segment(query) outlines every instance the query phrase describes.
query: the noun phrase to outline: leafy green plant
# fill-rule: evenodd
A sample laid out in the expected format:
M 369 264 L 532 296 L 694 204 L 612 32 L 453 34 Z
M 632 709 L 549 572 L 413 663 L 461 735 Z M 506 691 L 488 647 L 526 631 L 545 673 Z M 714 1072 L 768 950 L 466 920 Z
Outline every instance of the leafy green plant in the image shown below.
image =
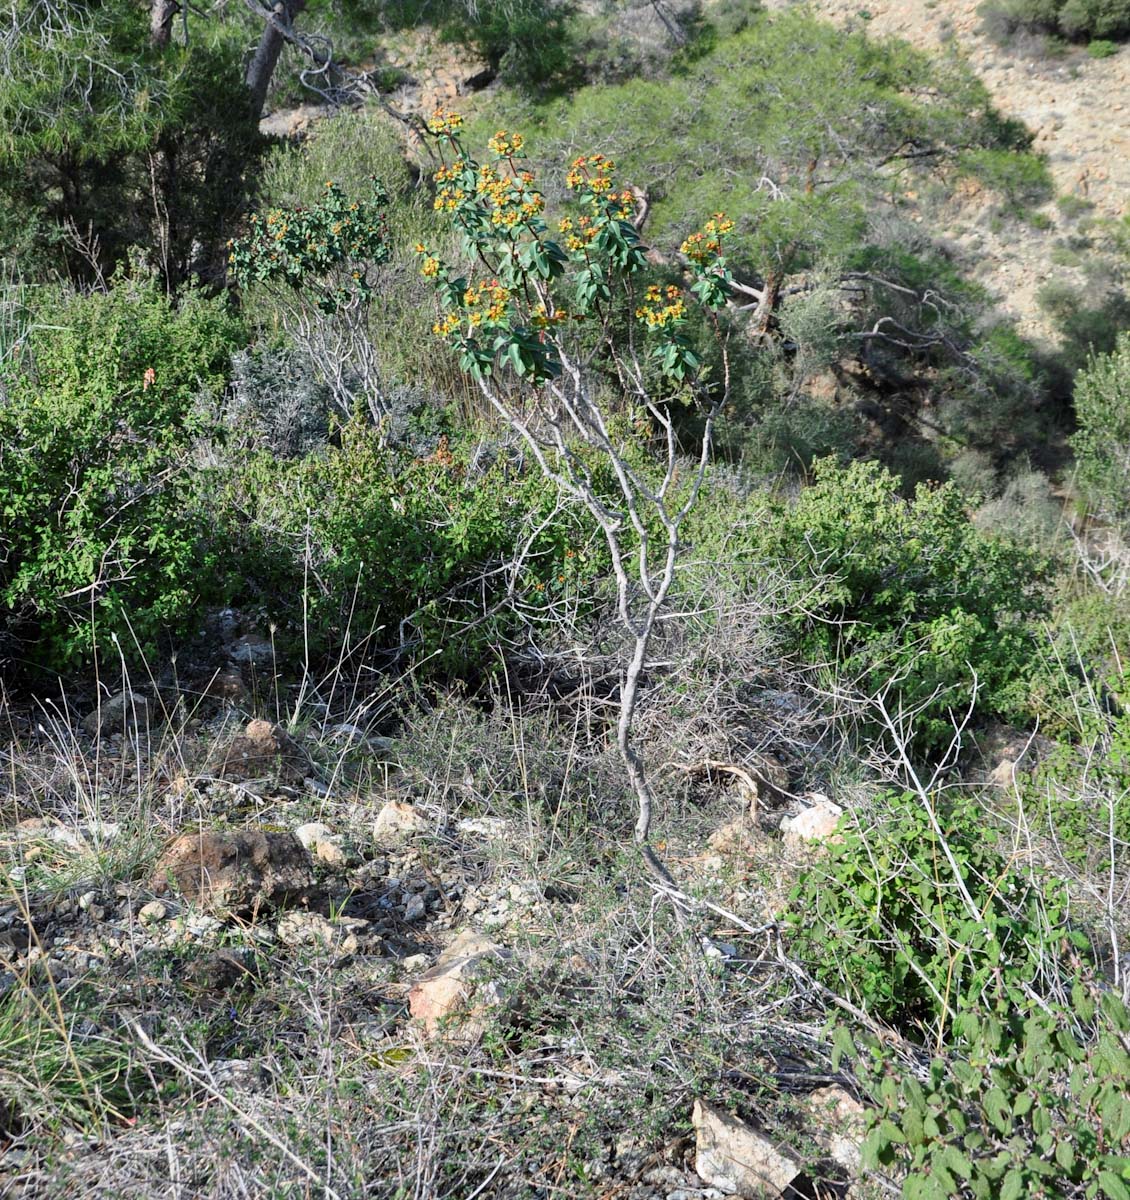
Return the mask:
M 1130 530 L 1130 333 L 1122 333 L 1112 353 L 1094 357 L 1076 379 L 1075 406 L 1079 429 L 1071 441 L 1077 457 L 1078 476 L 1094 512 Z
M 130 627 L 145 644 L 185 621 L 211 589 L 222 586 L 210 533 L 211 518 L 201 502 L 201 477 L 189 470 L 189 449 L 203 429 L 202 397 L 215 396 L 225 384 L 230 354 L 244 342 L 244 327 L 223 302 L 189 290 L 174 304 L 152 279 L 120 276 L 108 291 L 82 295 L 49 293 L 39 296 L 21 366 L 6 367 L 0 383 L 8 394 L 0 415 L 0 618 L 14 634 L 36 635 L 35 657 L 58 666 L 88 658 L 98 640 L 120 633 L 131 647 Z
M 1060 986 L 1058 943 L 1082 940 L 1063 931 L 1067 899 L 1061 887 L 1020 873 L 972 803 L 926 804 L 912 794 L 887 794 L 867 823 L 845 821 L 824 856 L 803 871 L 791 894 L 787 923 L 792 951 L 822 982 L 872 1015 L 912 1033 L 940 1035 L 957 1014 L 973 1011 L 1003 1015 L 1024 1004 L 1031 988 L 1043 995 Z
M 343 644 L 430 660 L 432 668 L 469 675 L 487 665 L 498 642 L 520 638 L 550 622 L 576 620 L 599 599 L 607 558 L 572 511 L 538 473 L 525 470 L 503 451 L 476 465 L 476 442 L 440 440 L 434 452 L 414 460 L 387 445 L 379 430 L 357 420 L 339 429 L 340 445 L 282 466 L 274 455 L 254 455 L 239 467 L 223 509 L 233 515 L 233 539 L 242 549 L 248 599 L 265 606 L 285 643 L 304 641 L 312 652 L 332 651 Z
M 896 1071 L 874 1042 L 866 1042 L 856 1071 L 875 1097 L 870 1130 L 862 1146 L 864 1165 L 902 1173 L 904 1200 L 944 1200 L 951 1197 L 1016 1200 L 1031 1196 L 1119 1200 L 1130 1198 L 1130 1054 L 1127 1050 L 1130 1014 L 1116 994 L 1096 984 L 1075 983 L 1068 1007 L 1027 1005 L 1001 1017 L 966 1012 L 956 1019 L 952 1043 L 935 1056 L 924 1079 Z M 859 1055 L 849 1032 L 837 1033 L 834 1061 Z
M 374 286 L 367 273 L 389 259 L 388 231 L 383 209 L 388 205 L 388 192 L 376 178 L 370 180 L 369 195 L 360 200 L 350 200 L 335 182 L 327 180 L 323 196 L 314 205 L 269 210 L 261 219 L 257 213 L 250 216 L 251 232 L 245 237 L 229 242 L 229 262 L 234 279 L 243 287 L 253 283 L 270 283 L 313 290 L 320 308 L 329 314 L 350 303 L 367 304 L 374 296 Z
M 52 985 L 41 987 L 22 982 L 10 986 L 0 1001 L 0 1139 L 15 1135 L 25 1118 L 45 1127 L 99 1131 L 129 1119 L 147 1098 L 155 1098 L 156 1080 L 119 1032 L 98 1025 L 103 1016 L 95 989 L 85 985 L 61 993 Z
M 1019 32 L 1034 31 L 1061 35 L 1074 41 L 1122 39 L 1130 35 L 1130 3 L 1126 0 L 990 0 L 980 10 L 990 35 L 1006 43 Z
M 874 463 L 856 462 L 842 469 L 832 459 L 816 463 L 814 482 L 765 534 L 765 549 L 808 588 L 812 576 L 822 581 L 815 599 L 792 620 L 798 647 L 811 661 L 835 663 L 874 695 L 891 693 L 900 706 L 918 712 L 916 733 L 921 749 L 938 744 L 952 736 L 954 713 L 967 709 L 976 678 L 979 712 L 1008 712 L 1020 704 L 1018 689 L 1033 660 L 1035 644 L 1027 619 L 1047 607 L 1038 586 L 1046 568 L 1034 553 L 980 533 L 969 518 L 956 486 L 920 486 L 909 502 L 899 496 L 899 480 Z

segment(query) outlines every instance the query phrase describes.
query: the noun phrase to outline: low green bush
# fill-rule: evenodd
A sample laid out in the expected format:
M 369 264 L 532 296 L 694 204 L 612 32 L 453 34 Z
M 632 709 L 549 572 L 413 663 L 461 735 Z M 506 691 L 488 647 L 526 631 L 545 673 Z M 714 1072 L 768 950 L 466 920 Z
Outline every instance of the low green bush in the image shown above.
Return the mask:
M 1071 442 L 1077 457 L 1078 479 L 1093 511 L 1130 532 L 1130 333 L 1121 333 L 1112 353 L 1096 356 L 1076 378 L 1075 407 L 1079 427 Z
M 976 684 L 978 714 L 1010 714 L 1023 704 L 1023 683 L 1035 659 L 1035 642 L 1029 621 L 1047 609 L 1041 591 L 1047 564 L 1033 552 L 981 533 L 972 522 L 957 487 L 919 485 L 912 500 L 901 499 L 899 479 L 874 463 L 856 462 L 843 469 L 831 459 L 816 463 L 814 482 L 791 508 L 781 510 L 765 536 L 765 549 L 807 594 L 803 610 L 789 619 L 795 646 L 811 663 L 836 663 L 840 672 L 872 695 L 885 694 L 890 710 L 917 711 L 915 733 L 921 750 L 943 744 L 952 736 L 955 719 L 967 709 Z
M 58 666 L 89 658 L 97 639 L 118 633 L 128 649 L 134 638 L 151 645 L 161 632 L 178 628 L 219 583 L 216 547 L 209 536 L 210 517 L 202 506 L 201 476 L 193 470 L 192 447 L 204 430 L 204 401 L 224 389 L 231 353 L 245 343 L 244 327 L 223 301 L 188 290 L 174 303 L 152 279 L 117 277 L 108 291 L 85 294 L 43 292 L 34 304 L 22 368 L 8 367 L 0 383 L 0 537 L 0 623 L 14 637 L 28 640 L 27 654 Z
M 895 1069 L 888 1054 L 871 1041 L 857 1061 L 856 1072 L 876 1103 L 862 1150 L 864 1167 L 902 1174 L 904 1200 L 946 1200 L 950 1197 L 1013 1200 L 1034 1196 L 1126 1200 L 1130 1195 L 1130 1054 L 1127 1049 L 1130 1014 L 1115 993 L 1099 985 L 1077 982 L 1066 1005 L 1026 1004 L 1000 1018 L 969 1013 L 958 1016 L 950 1045 L 936 1053 L 923 1080 Z M 834 1064 L 857 1053 L 846 1029 L 837 1032 Z
M 547 625 L 568 624 L 598 599 L 607 565 L 604 546 L 593 539 L 589 523 L 558 499 L 557 490 L 510 449 L 465 439 L 451 446 L 442 435 L 434 452 L 419 459 L 385 445 L 379 431 L 358 421 L 339 430 L 340 445 L 283 465 L 271 454 L 254 455 L 241 466 L 224 508 L 238 515 L 233 528 L 249 585 L 247 602 L 260 605 L 279 624 L 282 643 L 304 641 L 313 653 L 336 652 L 340 646 L 430 660 L 434 669 L 472 674 L 487 664 L 499 642 L 521 642 Z
M 1060 986 L 1061 943 L 1086 940 L 1063 930 L 1067 900 L 1062 886 L 1026 875 L 1013 865 L 1010 847 L 998 840 L 974 803 L 933 801 L 937 828 L 918 795 L 884 794 L 866 820 L 845 820 L 826 853 L 802 872 L 791 894 L 787 926 L 792 953 L 823 983 L 876 1018 L 893 1024 L 911 1036 L 939 1037 L 955 1014 L 973 1011 L 1005 1015 L 1026 1003 L 1029 988 L 1050 995 Z
M 987 30 L 997 41 L 1007 42 L 1021 32 L 1032 31 L 1060 35 L 1074 41 L 1100 41 L 1130 37 L 1130 0 L 990 0 L 979 9 Z

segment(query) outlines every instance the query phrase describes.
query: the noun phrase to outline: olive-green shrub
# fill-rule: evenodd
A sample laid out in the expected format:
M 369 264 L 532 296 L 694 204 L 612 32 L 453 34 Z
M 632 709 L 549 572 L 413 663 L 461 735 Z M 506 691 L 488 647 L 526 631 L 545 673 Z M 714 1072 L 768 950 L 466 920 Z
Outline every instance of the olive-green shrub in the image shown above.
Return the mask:
M 864 1167 L 901 1175 L 904 1200 L 946 1200 L 952 1196 L 980 1200 L 1019 1200 L 1031 1196 L 1120 1200 L 1130 1198 L 1130 1053 L 1127 1049 L 1130 1015 L 1116 993 L 1092 981 L 1076 981 L 1065 1004 L 1025 1004 L 1002 1018 L 965 1013 L 956 1020 L 953 1039 L 934 1055 L 924 1079 L 896 1069 L 871 1038 L 860 1055 L 846 1029 L 836 1031 L 835 1065 L 846 1055 L 856 1058 L 856 1073 L 875 1102 L 862 1151 Z
M 1077 457 L 1078 478 L 1093 511 L 1105 518 L 1117 523 L 1130 534 L 1130 333 L 1122 333 L 1112 353 L 1096 356 L 1076 378 L 1075 406 L 1079 429 L 1071 441 Z
M 0 379 L 5 401 L 0 406 L 0 626 L 27 646 L 20 652 L 59 666 L 89 657 L 96 638 L 114 633 L 150 644 L 163 630 L 175 630 L 219 584 L 202 474 L 191 461 L 194 441 L 204 431 L 206 402 L 225 386 L 231 353 L 245 343 L 244 327 L 224 302 L 189 290 L 172 302 L 153 279 L 117 277 L 108 291 L 83 294 L 44 292 L 33 305 L 28 342 Z
M 518 643 L 575 619 L 601 594 L 607 552 L 593 539 L 591 525 L 558 500 L 556 490 L 509 448 L 468 438 L 451 443 L 444 435 L 423 458 L 384 443 L 380 432 L 357 420 L 338 431 L 339 445 L 284 464 L 273 454 L 254 454 L 236 470 L 224 508 L 235 520 L 232 534 L 246 568 L 247 602 L 260 605 L 279 626 L 281 642 L 303 640 L 311 651 L 336 653 L 342 646 L 371 655 L 381 652 L 412 660 L 429 659 L 433 668 L 470 676 L 489 662 L 499 642 Z
M 1061 985 L 1062 944 L 1082 936 L 1063 931 L 1068 902 L 1061 886 L 1034 878 L 1013 864 L 1010 852 L 972 802 L 932 800 L 933 815 L 919 796 L 905 792 L 880 795 L 876 809 L 863 820 L 842 819 L 838 837 L 802 872 L 792 892 L 787 925 L 792 952 L 821 982 L 874 1016 L 914 1036 L 934 1036 L 948 1028 L 953 1014 L 971 1011 L 1005 1014 L 1024 1004 L 1031 988 L 1040 995 L 1054 994 Z
M 945 743 L 954 731 L 954 720 L 968 708 L 976 684 L 977 714 L 1008 714 L 1023 710 L 1023 683 L 1034 661 L 1036 644 L 1029 620 L 1047 609 L 1041 589 L 1046 570 L 1044 562 L 1030 551 L 981 533 L 972 522 L 956 486 L 919 486 L 911 501 L 899 496 L 899 480 L 877 464 L 858 461 L 843 469 L 831 459 L 816 463 L 814 481 L 791 507 L 781 509 L 765 534 L 765 549 L 806 593 L 806 603 L 788 618 L 794 645 L 810 662 L 837 664 L 840 672 L 872 695 L 886 694 L 890 709 L 918 710 L 915 733 L 922 750 Z

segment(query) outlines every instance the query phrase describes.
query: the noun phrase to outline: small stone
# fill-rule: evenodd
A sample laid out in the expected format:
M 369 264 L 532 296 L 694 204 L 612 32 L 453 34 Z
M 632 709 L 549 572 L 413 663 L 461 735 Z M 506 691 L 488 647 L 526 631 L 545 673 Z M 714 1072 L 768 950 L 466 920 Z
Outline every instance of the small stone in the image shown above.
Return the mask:
M 309 759 L 295 741 L 280 727 L 260 719 L 249 722 L 243 733 L 235 738 L 214 766 L 215 773 L 226 780 L 244 781 L 264 777 L 277 778 L 280 783 L 295 785 L 301 783 L 310 769 Z
M 138 920 L 145 925 L 152 925 L 164 921 L 168 916 L 167 906 L 159 900 L 149 902 L 142 906 L 138 913 Z
M 826 1133 L 829 1155 L 839 1165 L 853 1175 L 859 1175 L 862 1169 L 861 1147 L 866 1134 L 867 1124 L 865 1107 L 841 1087 L 832 1085 L 813 1091 L 808 1098 L 807 1105 L 815 1123 Z
M 280 920 L 277 926 L 277 934 L 280 942 L 288 946 L 316 945 L 325 948 L 331 948 L 338 937 L 334 926 L 328 919 L 316 913 L 293 911 L 285 914 Z
M 394 845 L 402 843 L 416 835 L 428 832 L 431 826 L 427 818 L 412 805 L 401 801 L 389 801 L 383 806 L 374 823 L 373 834 L 374 840 L 383 845 Z
M 349 864 L 350 857 L 331 830 L 324 824 L 317 822 L 311 822 L 296 829 L 295 835 L 306 849 L 312 853 L 315 859 L 335 868 L 343 868 Z
M 172 888 L 190 902 L 208 908 L 241 914 L 256 913 L 260 908 L 308 903 L 317 892 L 309 854 L 294 835 L 247 829 L 233 832 L 204 832 L 180 836 L 162 855 L 150 881 L 150 889 L 159 895 Z
M 792 817 L 788 817 L 781 821 L 781 831 L 786 843 L 794 846 L 813 841 L 826 840 L 834 836 L 840 819 L 844 812 L 843 808 L 821 795 L 815 794 L 809 798 L 817 802 Z
M 778 1150 L 774 1143 L 737 1118 L 701 1100 L 696 1100 L 692 1119 L 696 1134 L 695 1172 L 708 1184 L 726 1193 L 769 1198 L 790 1195 L 793 1183 L 801 1173 L 801 1163 Z
M 248 665 L 258 670 L 268 670 L 274 667 L 275 659 L 275 651 L 271 641 L 259 635 L 249 634 L 237 639 L 227 647 L 228 656 L 235 664 Z
M 147 729 L 153 721 L 150 703 L 144 696 L 126 691 L 103 701 L 83 720 L 83 728 L 92 737 L 108 736 L 116 733 L 121 734 Z
M 427 970 L 430 964 L 429 956 L 425 954 L 416 954 L 404 958 L 401 962 L 401 967 L 406 974 L 415 974 Z
M 427 909 L 423 896 L 419 894 L 410 896 L 405 906 L 405 920 L 410 923 L 416 922 L 422 920 L 426 915 Z
M 427 1035 L 434 1035 L 444 1028 L 452 1037 L 462 1041 L 474 1041 L 483 1033 L 485 1012 L 502 1003 L 501 989 L 483 979 L 492 963 L 502 963 L 510 957 L 509 952 L 488 939 L 470 930 L 465 930 L 448 946 L 434 966 L 420 977 L 409 992 L 409 1009 L 412 1017 L 421 1022 Z
M 85 911 L 91 908 L 97 898 L 97 893 L 94 891 L 88 891 L 79 897 L 77 902 L 80 910 Z

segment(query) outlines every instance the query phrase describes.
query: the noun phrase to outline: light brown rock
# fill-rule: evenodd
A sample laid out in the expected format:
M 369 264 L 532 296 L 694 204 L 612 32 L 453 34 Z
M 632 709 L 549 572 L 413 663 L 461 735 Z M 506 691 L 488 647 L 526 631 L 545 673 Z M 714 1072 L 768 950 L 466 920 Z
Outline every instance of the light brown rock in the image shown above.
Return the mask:
M 749 816 L 741 816 L 723 825 L 713 832 L 708 840 L 709 848 L 720 854 L 740 854 L 752 850 L 757 827 Z
M 809 842 L 827 840 L 834 837 L 838 823 L 844 812 L 843 808 L 825 797 L 815 795 L 809 798 L 817 801 L 793 817 L 788 817 L 781 821 L 781 831 L 786 844 L 797 845 Z
M 772 1141 L 737 1118 L 701 1100 L 696 1100 L 692 1119 L 696 1134 L 695 1172 L 709 1185 L 729 1195 L 736 1195 L 753 1200 L 791 1195 L 791 1186 L 801 1173 L 801 1163 L 778 1149 Z
M 382 807 L 374 823 L 373 836 L 375 841 L 384 845 L 393 845 L 402 843 L 415 835 L 427 832 L 431 826 L 428 819 L 411 804 L 401 801 L 389 801 Z
M 318 822 L 310 822 L 296 829 L 295 835 L 306 849 L 319 861 L 330 867 L 339 869 L 348 866 L 349 856 L 336 835 L 325 824 Z
M 432 1036 L 442 1031 L 454 1040 L 472 1041 L 481 1036 L 486 1012 L 502 1003 L 501 990 L 495 982 L 488 979 L 492 966 L 509 958 L 509 952 L 482 935 L 466 929 L 447 948 L 433 967 L 420 976 L 409 992 L 409 1009 L 412 1017 L 421 1022 L 426 1034 Z
M 825 1139 L 830 1157 L 852 1175 L 858 1175 L 862 1169 L 861 1148 L 867 1130 L 866 1108 L 840 1086 L 831 1085 L 812 1092 L 806 1101 L 814 1123 Z
M 250 721 L 242 734 L 234 738 L 216 762 L 215 773 L 225 779 L 240 781 L 270 777 L 284 784 L 299 784 L 311 770 L 309 760 L 298 744 L 282 728 L 264 720 L 258 719 Z
M 310 855 L 293 834 L 268 832 L 253 829 L 230 832 L 206 832 L 183 835 L 175 840 L 160 858 L 149 884 L 152 890 L 159 894 L 172 890 L 203 908 L 235 913 L 257 913 L 261 908 L 308 903 L 317 894 Z

